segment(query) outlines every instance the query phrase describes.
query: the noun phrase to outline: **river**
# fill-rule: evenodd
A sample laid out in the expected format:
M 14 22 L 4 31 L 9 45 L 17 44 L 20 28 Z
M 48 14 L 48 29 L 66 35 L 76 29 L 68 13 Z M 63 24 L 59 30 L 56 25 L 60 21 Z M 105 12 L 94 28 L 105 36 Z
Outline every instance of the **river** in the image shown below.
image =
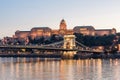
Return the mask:
M 50 59 L 32 58 L 0 58 L 0 80 L 120 80 L 120 59 L 92 59 L 74 60 L 68 60 L 54 59 Z

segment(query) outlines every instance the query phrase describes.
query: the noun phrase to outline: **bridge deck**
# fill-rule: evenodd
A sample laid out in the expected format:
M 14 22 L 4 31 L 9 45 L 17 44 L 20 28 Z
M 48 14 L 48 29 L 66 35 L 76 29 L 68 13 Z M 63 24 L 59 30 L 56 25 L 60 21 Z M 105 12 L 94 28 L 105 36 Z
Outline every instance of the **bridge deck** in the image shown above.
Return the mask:
M 53 51 L 51 50 L 55 51 L 53 50 L 60 51 L 71 51 L 84 52 L 88 52 L 99 53 L 103 53 L 105 51 L 99 50 L 89 50 L 77 49 L 78 48 L 72 49 L 67 49 L 61 48 L 51 47 L 47 47 L 34 45 L 16 45 L 18 46 L 14 45 L 2 45 L 1 44 L 0 49 L 32 49 L 45 50 L 49 50 Z

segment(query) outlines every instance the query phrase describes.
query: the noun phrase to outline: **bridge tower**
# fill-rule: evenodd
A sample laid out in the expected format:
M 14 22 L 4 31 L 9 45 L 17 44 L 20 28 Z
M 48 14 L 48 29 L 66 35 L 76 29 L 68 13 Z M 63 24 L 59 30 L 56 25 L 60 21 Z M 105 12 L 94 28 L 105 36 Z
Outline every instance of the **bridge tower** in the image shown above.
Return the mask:
M 64 35 L 64 43 L 63 48 L 66 49 L 74 49 L 76 47 L 75 40 L 75 35 Z M 72 59 L 76 53 L 76 51 L 64 51 L 63 54 L 63 58 L 68 59 Z

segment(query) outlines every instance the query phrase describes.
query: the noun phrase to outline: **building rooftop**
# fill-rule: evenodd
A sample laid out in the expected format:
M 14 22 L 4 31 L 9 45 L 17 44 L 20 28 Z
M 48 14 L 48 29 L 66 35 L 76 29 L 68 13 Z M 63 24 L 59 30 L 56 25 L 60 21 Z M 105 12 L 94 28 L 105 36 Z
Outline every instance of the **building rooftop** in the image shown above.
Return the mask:
M 42 30 L 40 29 L 45 30 L 51 30 L 51 28 L 47 27 L 35 27 L 31 29 L 31 31 Z
M 34 27 L 31 29 L 51 29 L 48 27 Z
M 104 31 L 102 30 L 106 31 L 110 31 L 114 29 L 114 30 L 117 30 L 113 28 L 113 29 L 95 29 L 95 31 Z
M 95 30 L 93 26 L 76 26 L 73 28 L 86 28 L 92 30 L 94 29 Z
M 14 33 L 27 33 L 31 31 L 20 31 L 18 30 Z

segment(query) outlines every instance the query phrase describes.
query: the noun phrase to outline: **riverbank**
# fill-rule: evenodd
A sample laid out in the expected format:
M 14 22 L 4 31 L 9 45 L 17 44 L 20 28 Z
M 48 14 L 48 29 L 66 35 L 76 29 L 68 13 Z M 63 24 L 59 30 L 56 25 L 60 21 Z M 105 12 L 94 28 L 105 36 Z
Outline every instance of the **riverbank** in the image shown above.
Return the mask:
M 32 58 L 30 57 L 37 58 L 37 57 L 44 58 L 61 58 L 61 55 L 59 54 L 0 54 L 0 57 L 23 57 Z
M 100 54 L 83 54 L 85 55 L 81 54 L 76 54 L 74 57 L 74 59 L 92 59 L 90 58 L 97 59 L 116 59 L 116 58 L 120 59 L 120 53 L 111 54 L 113 53 L 107 54 L 102 53 Z
M 120 59 L 120 53 L 112 54 L 96 54 L 88 53 L 86 54 L 78 54 L 74 55 L 73 59 L 92 59 L 90 58 L 97 59 L 113 59 L 117 58 Z M 39 58 L 37 57 L 42 58 L 62 58 L 62 54 L 0 54 L 0 57 L 16 57 L 14 58 L 19 57 L 35 58 Z

